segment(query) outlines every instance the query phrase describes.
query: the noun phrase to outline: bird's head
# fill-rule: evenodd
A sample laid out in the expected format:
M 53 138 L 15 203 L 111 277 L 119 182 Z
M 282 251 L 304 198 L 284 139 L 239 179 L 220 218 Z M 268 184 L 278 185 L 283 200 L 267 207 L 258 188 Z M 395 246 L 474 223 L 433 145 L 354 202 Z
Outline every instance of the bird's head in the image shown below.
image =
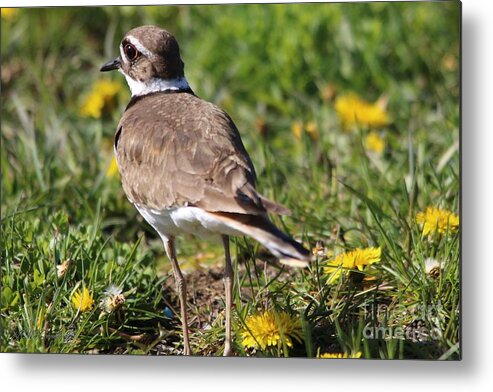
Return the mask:
M 167 31 L 158 27 L 147 25 L 130 30 L 123 38 L 119 46 L 120 54 L 117 58 L 108 62 L 101 67 L 102 72 L 117 70 L 124 74 L 133 96 L 142 95 L 157 91 L 176 90 L 188 90 L 189 86 L 184 75 L 184 64 L 181 58 L 178 44 L 174 36 Z

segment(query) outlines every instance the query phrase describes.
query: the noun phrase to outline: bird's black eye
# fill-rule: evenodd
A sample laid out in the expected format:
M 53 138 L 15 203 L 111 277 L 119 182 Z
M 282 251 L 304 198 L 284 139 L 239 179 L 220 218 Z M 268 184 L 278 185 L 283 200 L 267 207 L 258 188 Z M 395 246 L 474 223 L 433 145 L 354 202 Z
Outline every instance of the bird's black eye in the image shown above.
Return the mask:
M 136 48 L 132 44 L 128 43 L 124 45 L 124 51 L 127 57 L 130 61 L 132 61 L 136 60 L 139 56 L 140 54 Z

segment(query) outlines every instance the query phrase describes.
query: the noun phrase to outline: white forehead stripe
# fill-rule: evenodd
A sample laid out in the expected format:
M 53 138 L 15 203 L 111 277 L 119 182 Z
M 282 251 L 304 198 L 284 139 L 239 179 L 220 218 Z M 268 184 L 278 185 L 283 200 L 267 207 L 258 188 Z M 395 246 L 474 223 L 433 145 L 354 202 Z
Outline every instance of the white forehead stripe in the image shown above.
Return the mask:
M 133 45 L 134 45 L 137 50 L 145 56 L 149 58 L 150 57 L 153 55 L 152 52 L 147 49 L 138 39 L 133 36 L 130 35 L 125 38 Z

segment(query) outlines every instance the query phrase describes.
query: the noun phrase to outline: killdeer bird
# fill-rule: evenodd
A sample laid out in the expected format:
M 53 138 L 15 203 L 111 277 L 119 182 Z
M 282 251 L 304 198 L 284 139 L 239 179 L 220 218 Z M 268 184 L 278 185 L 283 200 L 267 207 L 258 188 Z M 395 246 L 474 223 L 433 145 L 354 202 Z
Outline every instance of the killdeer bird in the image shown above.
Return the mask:
M 288 209 L 265 198 L 257 192 L 255 170 L 241 140 L 238 130 L 230 117 L 218 107 L 197 97 L 189 86 L 184 74 L 184 66 L 176 39 L 167 31 L 154 26 L 142 26 L 129 31 L 121 40 L 119 57 L 101 66 L 101 71 L 117 70 L 123 74 L 131 90 L 132 97 L 118 125 L 114 141 L 114 149 L 124 191 L 129 200 L 144 218 L 157 232 L 163 241 L 165 250 L 172 266 L 180 302 L 185 355 L 191 355 L 186 308 L 186 284 L 179 266 L 175 250 L 175 236 L 187 233 L 210 239 L 222 239 L 226 261 L 224 273 L 226 309 L 225 355 L 231 355 L 231 317 L 233 274 L 229 246 L 229 236 L 250 236 L 257 240 L 284 263 L 296 266 L 307 266 L 311 254 L 300 244 L 279 230 L 268 217 L 268 213 L 289 214 Z

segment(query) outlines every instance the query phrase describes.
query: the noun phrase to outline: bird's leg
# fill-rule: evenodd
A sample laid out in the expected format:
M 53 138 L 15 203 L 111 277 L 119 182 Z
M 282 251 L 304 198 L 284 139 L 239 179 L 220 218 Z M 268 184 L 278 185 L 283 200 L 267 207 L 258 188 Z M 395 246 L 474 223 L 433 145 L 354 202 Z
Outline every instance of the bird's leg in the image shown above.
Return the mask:
M 232 301 L 233 283 L 234 273 L 231 262 L 230 256 L 229 237 L 223 234 L 222 238 L 224 246 L 225 252 L 225 268 L 223 277 L 225 286 L 226 306 L 226 324 L 225 341 L 224 356 L 229 356 L 234 355 L 231 346 L 231 315 Z
M 183 333 L 184 345 L 184 355 L 191 355 L 191 351 L 189 341 L 188 322 L 187 318 L 186 305 L 186 282 L 183 276 L 178 263 L 175 250 L 174 237 L 170 237 L 168 238 L 163 238 L 165 248 L 167 255 L 171 262 L 175 279 L 176 289 L 178 293 L 180 302 Z

